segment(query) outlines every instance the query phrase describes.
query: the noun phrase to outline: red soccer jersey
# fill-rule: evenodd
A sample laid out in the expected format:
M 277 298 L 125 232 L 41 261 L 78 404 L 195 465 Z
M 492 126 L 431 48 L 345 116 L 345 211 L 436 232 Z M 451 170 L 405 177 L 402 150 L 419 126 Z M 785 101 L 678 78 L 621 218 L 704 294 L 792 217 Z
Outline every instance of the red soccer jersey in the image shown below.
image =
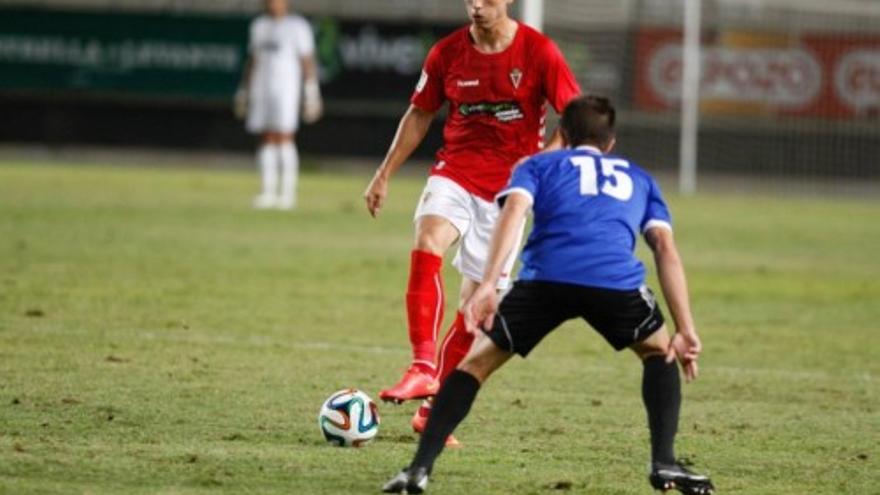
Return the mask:
M 536 153 L 543 146 L 546 106 L 547 100 L 559 114 L 569 101 L 580 93 L 580 88 L 557 46 L 548 37 L 521 23 L 509 48 L 497 54 L 485 54 L 478 51 L 472 43 L 468 27 L 463 27 L 435 44 L 427 56 L 421 77 L 410 102 L 421 109 L 435 113 L 447 99 L 450 104 L 444 131 L 444 147 L 439 150 L 431 174 L 449 177 L 471 193 L 490 201 L 507 184 L 513 164 L 522 157 Z

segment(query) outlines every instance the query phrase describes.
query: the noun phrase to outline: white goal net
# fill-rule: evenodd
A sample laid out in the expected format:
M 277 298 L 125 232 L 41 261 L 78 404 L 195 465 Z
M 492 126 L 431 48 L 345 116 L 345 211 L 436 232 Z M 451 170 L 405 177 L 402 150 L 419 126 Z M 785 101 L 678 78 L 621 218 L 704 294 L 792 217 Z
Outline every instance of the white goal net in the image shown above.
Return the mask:
M 872 195 L 880 184 L 880 0 L 702 0 L 700 59 L 697 173 L 701 185 L 722 185 L 729 188 L 762 187 L 795 191 L 806 188 L 860 190 Z M 543 5 L 544 31 L 558 42 L 586 90 L 611 96 L 621 111 L 620 150 L 647 167 L 677 173 L 680 163 L 684 0 L 545 0 Z

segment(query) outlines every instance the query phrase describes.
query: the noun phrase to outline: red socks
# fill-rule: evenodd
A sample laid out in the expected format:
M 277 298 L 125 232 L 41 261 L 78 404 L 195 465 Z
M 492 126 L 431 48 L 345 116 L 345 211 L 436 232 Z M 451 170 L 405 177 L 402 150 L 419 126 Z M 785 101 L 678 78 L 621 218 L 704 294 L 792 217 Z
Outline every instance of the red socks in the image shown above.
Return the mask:
M 440 384 L 452 372 L 470 350 L 474 336 L 466 331 L 463 314 L 459 311 L 442 344 L 439 354 L 439 373 L 435 364 L 437 334 L 443 319 L 445 302 L 444 297 L 444 288 L 441 274 L 442 266 L 442 257 L 423 251 L 413 250 L 411 254 L 411 264 L 409 282 L 406 297 L 410 340 L 413 351 L 413 363 L 424 371 L 437 374 Z
M 468 332 L 465 327 L 463 314 L 458 311 L 454 322 L 450 328 L 441 346 L 439 361 L 438 382 L 442 385 L 446 377 L 453 371 L 466 355 L 469 351 L 474 340 L 474 335 Z
M 406 298 L 410 341 L 413 349 L 413 363 L 424 371 L 431 373 L 436 372 L 435 359 L 437 334 L 443 318 L 445 304 L 443 283 L 441 274 L 442 264 L 442 257 L 423 251 L 413 250 L 411 254 L 411 263 L 409 280 Z

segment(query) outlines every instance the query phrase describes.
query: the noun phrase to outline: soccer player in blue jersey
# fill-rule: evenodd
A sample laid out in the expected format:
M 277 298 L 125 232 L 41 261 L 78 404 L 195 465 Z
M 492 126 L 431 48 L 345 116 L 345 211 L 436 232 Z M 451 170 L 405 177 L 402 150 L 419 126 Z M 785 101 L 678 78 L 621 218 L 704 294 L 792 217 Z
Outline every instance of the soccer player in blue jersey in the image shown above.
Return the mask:
M 614 130 L 615 110 L 606 98 L 585 95 L 570 102 L 563 112 L 561 126 L 567 149 L 535 155 L 515 170 L 507 187 L 496 198 L 503 207 L 493 234 L 484 279 L 463 307 L 469 332 L 484 331 L 455 371 L 442 384 L 412 463 L 382 487 L 388 493 L 422 493 L 446 438 L 466 416 L 482 383 L 515 353 L 524 357 L 548 334 L 569 318 L 582 318 L 617 350 L 630 348 L 643 363 L 642 396 L 647 413 L 652 455 L 649 483 L 656 489 L 699 495 L 714 493 L 712 482 L 676 460 L 673 446 L 678 424 L 681 399 L 678 360 L 688 381 L 697 378 L 701 344 L 691 314 L 685 274 L 673 237 L 670 214 L 656 182 L 647 172 L 625 159 L 607 154 L 615 144 Z M 529 209 L 533 211 L 534 225 L 523 252 L 519 279 L 499 304 L 496 286 L 506 257 L 515 247 L 518 231 Z M 645 267 L 633 254 L 639 233 L 644 236 L 654 255 L 660 282 L 676 331 L 670 339 L 660 308 L 645 281 Z

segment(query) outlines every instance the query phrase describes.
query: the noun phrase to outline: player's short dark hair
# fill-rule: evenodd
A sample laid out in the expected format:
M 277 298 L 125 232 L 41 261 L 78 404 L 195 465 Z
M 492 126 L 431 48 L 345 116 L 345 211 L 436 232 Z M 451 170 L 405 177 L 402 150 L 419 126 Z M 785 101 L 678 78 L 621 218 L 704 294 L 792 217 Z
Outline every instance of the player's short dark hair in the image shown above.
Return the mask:
M 608 98 L 594 95 L 583 95 L 570 101 L 563 111 L 561 119 L 561 127 L 568 144 L 573 147 L 586 144 L 604 147 L 615 137 L 614 127 L 616 116 L 616 111 Z

